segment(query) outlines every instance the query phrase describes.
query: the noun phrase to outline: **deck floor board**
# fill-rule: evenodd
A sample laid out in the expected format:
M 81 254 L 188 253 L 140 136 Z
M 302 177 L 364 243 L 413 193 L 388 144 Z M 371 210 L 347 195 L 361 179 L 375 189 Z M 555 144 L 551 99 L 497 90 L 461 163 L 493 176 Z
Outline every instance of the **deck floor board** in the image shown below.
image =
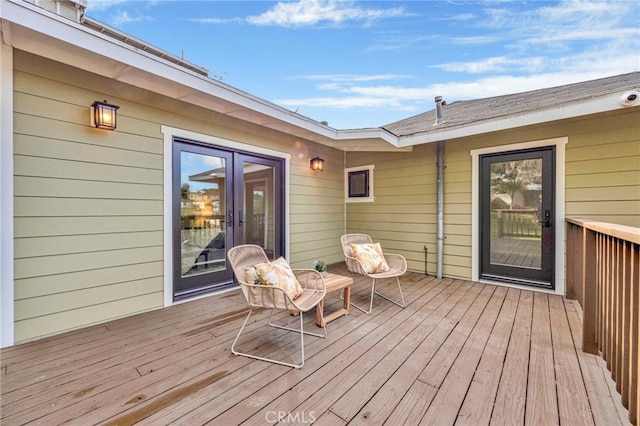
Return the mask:
M 581 351 L 581 310 L 577 303 L 559 296 L 410 273 L 401 279 L 407 305 L 404 310 L 377 296 L 370 316 L 355 309 L 327 325 L 327 338 L 305 337 L 306 364 L 300 370 L 232 355 L 230 348 L 248 309 L 240 291 L 230 292 L 4 349 L 0 353 L 0 424 L 6 426 L 28 424 L 63 424 L 218 425 L 287 423 L 329 425 L 389 424 L 488 425 L 561 424 L 630 425 L 602 359 Z M 297 362 L 299 339 L 292 333 L 264 326 L 269 314 L 265 311 L 252 315 L 241 343 L 243 349 Z M 351 298 L 366 304 L 371 284 L 356 276 Z M 327 297 L 325 308 L 328 312 L 342 305 L 338 292 Z M 393 296 L 397 290 L 394 281 L 379 282 L 380 291 Z M 275 315 L 274 320 L 297 324 L 298 318 L 285 312 Z M 305 328 L 319 331 L 312 312 L 305 315 Z M 349 274 L 343 265 L 332 265 L 332 272 Z

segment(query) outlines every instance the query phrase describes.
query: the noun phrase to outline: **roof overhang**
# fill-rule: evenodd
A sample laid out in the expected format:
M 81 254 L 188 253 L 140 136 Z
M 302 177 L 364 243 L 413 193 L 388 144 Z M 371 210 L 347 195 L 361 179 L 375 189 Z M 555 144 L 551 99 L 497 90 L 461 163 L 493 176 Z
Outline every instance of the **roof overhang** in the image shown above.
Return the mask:
M 438 130 L 399 137 L 398 146 L 403 147 L 454 139 L 513 129 L 531 125 L 546 123 L 561 120 L 631 108 L 638 108 L 640 105 L 629 107 L 622 104 L 621 95 L 628 90 L 621 90 L 620 92 L 607 94 L 586 99 L 579 100 L 549 108 L 542 107 L 536 110 L 525 113 L 493 118 L 487 120 L 463 124 L 459 126 L 443 128 Z
M 412 146 L 398 147 L 398 138 L 383 129 L 338 130 L 237 89 L 166 59 L 101 32 L 48 11 L 23 0 L 0 0 L 0 16 L 2 28 L 2 42 L 15 48 L 172 98 L 263 127 L 281 132 L 346 151 L 411 151 Z

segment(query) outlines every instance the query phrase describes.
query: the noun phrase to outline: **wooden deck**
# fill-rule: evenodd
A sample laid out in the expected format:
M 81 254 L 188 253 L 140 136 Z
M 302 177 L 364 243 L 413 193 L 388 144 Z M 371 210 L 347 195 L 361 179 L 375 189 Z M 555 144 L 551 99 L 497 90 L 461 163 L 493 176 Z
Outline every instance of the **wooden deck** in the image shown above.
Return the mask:
M 509 237 L 495 238 L 492 240 L 491 255 L 491 263 L 512 266 L 520 266 L 539 269 L 541 266 L 541 240 Z
M 402 279 L 407 306 L 404 310 L 378 297 L 370 316 L 352 308 L 351 314 L 328 324 L 328 338 L 306 337 L 306 364 L 299 370 L 232 355 L 229 350 L 247 310 L 239 290 L 10 348 L 1 351 L 1 422 L 3 426 L 27 424 L 126 425 L 274 424 L 279 418 L 285 423 L 328 425 L 352 424 L 427 425 L 558 425 L 628 425 L 627 416 L 601 359 L 580 351 L 581 311 L 575 302 L 545 294 L 409 273 Z M 299 340 L 282 330 L 259 328 L 260 320 L 246 326 L 252 331 L 242 345 L 276 357 L 298 348 Z M 356 278 L 352 300 L 367 298 L 367 282 Z M 336 292 L 327 301 L 327 311 L 341 306 Z M 306 327 L 316 329 L 314 315 L 308 313 Z M 382 284 L 379 291 L 392 293 L 393 287 Z M 344 267 L 332 266 L 331 271 L 346 274 Z M 295 321 L 295 317 L 283 313 L 278 319 Z M 266 312 L 254 319 L 265 320 Z

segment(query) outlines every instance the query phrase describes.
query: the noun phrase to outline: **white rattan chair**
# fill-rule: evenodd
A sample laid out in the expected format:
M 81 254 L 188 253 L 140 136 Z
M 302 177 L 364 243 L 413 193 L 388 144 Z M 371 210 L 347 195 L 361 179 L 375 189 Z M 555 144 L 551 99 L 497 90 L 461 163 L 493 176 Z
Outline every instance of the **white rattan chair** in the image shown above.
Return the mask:
M 243 356 L 301 369 L 304 364 L 305 357 L 304 348 L 304 335 L 306 334 L 318 337 L 326 337 L 326 328 L 323 327 L 324 334 L 311 333 L 304 331 L 304 313 L 316 307 L 326 294 L 326 288 L 320 272 L 310 269 L 294 269 L 293 271 L 298 281 L 303 288 L 303 293 L 294 299 L 290 298 L 285 291 L 276 286 L 256 284 L 247 280 L 246 275 L 246 268 L 269 260 L 261 246 L 248 244 L 234 247 L 229 250 L 227 255 L 236 278 L 248 303 L 250 309 L 232 345 L 232 353 Z M 299 364 L 291 363 L 244 352 L 237 351 L 235 347 L 249 319 L 254 311 L 265 308 L 271 309 L 268 325 L 278 328 L 300 333 L 301 360 Z M 300 329 L 287 327 L 273 323 L 271 318 L 274 310 L 281 310 L 289 312 L 299 312 Z
M 383 253 L 385 260 L 389 266 L 389 270 L 385 272 L 375 273 L 367 273 L 364 267 L 354 255 L 351 244 L 373 244 L 371 237 L 365 234 L 346 234 L 341 237 L 341 241 L 346 264 L 349 273 L 362 275 L 372 279 L 372 286 L 370 300 L 370 305 L 368 311 L 352 302 L 351 305 L 365 313 L 370 314 L 372 310 L 374 294 L 378 295 L 402 308 L 406 306 L 400 284 L 399 277 L 405 273 L 407 269 L 407 264 L 405 258 L 398 254 Z M 400 295 L 401 302 L 396 301 L 376 291 L 377 280 L 395 277 Z

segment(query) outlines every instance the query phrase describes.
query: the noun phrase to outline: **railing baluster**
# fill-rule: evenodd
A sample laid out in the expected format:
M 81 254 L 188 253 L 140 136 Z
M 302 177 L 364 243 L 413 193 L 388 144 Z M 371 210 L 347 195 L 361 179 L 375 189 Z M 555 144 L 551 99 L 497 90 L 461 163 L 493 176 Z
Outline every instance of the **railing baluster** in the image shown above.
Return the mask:
M 631 244 L 630 251 L 630 286 L 631 290 L 630 295 L 630 314 L 631 318 L 630 323 L 630 348 L 629 352 L 630 362 L 629 387 L 630 391 L 628 400 L 629 418 L 631 422 L 637 425 L 639 421 L 640 411 L 640 397 L 639 393 L 640 381 L 639 375 L 640 371 L 640 271 L 640 246 L 637 244 Z
M 623 405 L 628 408 L 630 422 L 637 425 L 640 405 L 638 373 L 640 369 L 640 229 L 630 227 L 585 220 L 567 219 L 567 293 L 566 297 L 576 297 L 583 309 L 583 351 L 601 355 L 605 360 L 622 398 Z

